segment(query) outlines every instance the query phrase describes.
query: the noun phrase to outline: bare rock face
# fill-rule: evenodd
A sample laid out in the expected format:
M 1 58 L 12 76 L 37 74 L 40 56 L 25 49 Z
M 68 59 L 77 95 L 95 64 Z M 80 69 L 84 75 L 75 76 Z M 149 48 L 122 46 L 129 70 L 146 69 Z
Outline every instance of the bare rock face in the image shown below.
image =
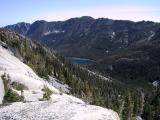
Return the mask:
M 107 120 L 120 120 L 117 113 L 111 110 L 105 109 L 101 107 L 89 105 L 86 105 L 85 103 L 78 99 L 67 95 L 53 95 L 52 98 L 53 96 L 52 100 L 48 101 L 37 102 L 25 103 L 15 103 L 6 107 L 1 108 L 0 111 L 0 115 L 1 113 L 0 119 L 5 120 L 5 119 L 10 120 L 16 119 L 17 120 L 26 120 L 30 119 L 35 120 L 77 120 L 100 120 L 98 119 Z

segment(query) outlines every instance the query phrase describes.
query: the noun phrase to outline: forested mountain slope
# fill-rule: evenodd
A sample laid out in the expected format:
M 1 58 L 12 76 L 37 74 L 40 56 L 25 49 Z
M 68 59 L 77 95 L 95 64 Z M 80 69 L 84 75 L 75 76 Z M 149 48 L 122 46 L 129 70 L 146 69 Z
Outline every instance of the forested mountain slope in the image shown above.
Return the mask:
M 117 113 L 111 110 L 100 107 L 87 104 L 81 100 L 70 95 L 67 95 L 62 87 L 59 88 L 59 90 L 54 87 L 55 80 L 58 82 L 55 77 L 61 75 L 61 79 L 65 80 L 68 78 L 63 76 L 63 74 L 58 72 L 53 65 L 57 65 L 59 69 L 63 69 L 64 64 L 60 62 L 58 58 L 50 51 L 44 47 L 39 44 L 33 42 L 15 33 L 15 32 L 3 29 L 0 29 L 0 91 L 0 104 L 3 106 L 0 106 L 0 120 L 14 120 L 12 119 L 20 120 L 26 120 L 30 119 L 35 120 L 44 120 L 48 119 L 65 120 L 90 120 L 88 119 L 96 120 L 100 119 L 109 120 L 107 119 L 115 120 L 119 120 Z M 51 64 L 45 60 L 50 60 L 54 62 Z M 56 76 L 52 75 L 56 73 Z M 65 88 L 69 90 L 69 87 Z M 50 64 L 47 66 L 46 64 Z
M 80 98 L 81 98 L 88 103 L 105 107 L 110 108 L 114 110 L 119 114 L 120 118 L 125 120 L 128 119 L 135 119 L 138 115 L 146 119 L 152 120 L 153 119 L 159 119 L 159 96 L 159 89 L 152 89 L 148 92 L 130 85 L 123 83 L 118 80 L 114 78 L 114 79 L 108 75 L 106 79 L 97 73 L 88 70 L 81 67 L 77 65 L 72 64 L 63 57 L 51 49 L 45 47 L 38 43 L 29 41 L 25 38 L 21 37 L 16 33 L 10 36 L 8 32 L 12 34 L 13 32 L 6 30 L 2 29 L 2 31 L 7 31 L 2 33 L 0 37 L 2 41 L 6 41 L 7 45 L 11 46 L 12 50 L 15 54 L 18 57 L 25 63 L 31 67 L 39 76 L 46 79 L 51 82 L 49 75 L 58 79 L 63 83 L 69 85 L 71 94 Z M 7 48 L 6 44 L 2 45 Z M 19 40 L 22 38 L 24 40 Z
M 115 78 L 127 83 L 134 84 L 134 85 L 138 84 L 142 86 L 146 84 L 150 84 L 154 82 L 155 81 L 160 82 L 160 69 L 159 71 L 160 65 L 160 60 L 159 62 L 160 54 L 160 44 L 159 46 L 160 40 L 160 28 L 159 31 L 158 29 L 153 37 L 152 35 L 152 38 L 144 43 L 138 43 L 131 46 L 123 50 L 116 52 L 112 55 L 103 60 L 98 62 L 95 64 L 90 66 L 90 69 L 94 69 L 99 71 L 104 74 L 107 74 Z

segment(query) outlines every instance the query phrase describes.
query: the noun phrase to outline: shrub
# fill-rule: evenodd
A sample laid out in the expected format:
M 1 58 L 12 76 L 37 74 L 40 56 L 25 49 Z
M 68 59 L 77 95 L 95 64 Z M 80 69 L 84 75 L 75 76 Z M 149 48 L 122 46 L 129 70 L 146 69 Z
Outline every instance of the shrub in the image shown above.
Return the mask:
M 54 93 L 46 86 L 43 86 L 45 87 L 41 90 L 44 91 L 43 98 L 43 100 L 49 100 L 51 95 Z
M 28 90 L 27 86 L 26 86 L 22 84 L 17 82 L 14 82 L 11 84 L 13 88 L 19 91 Z
M 4 85 L 5 95 L 4 96 L 3 103 L 7 103 L 16 102 L 24 100 L 24 97 L 22 96 L 20 96 L 15 92 L 11 89 L 10 83 L 11 81 L 9 75 L 6 76 L 5 72 L 1 77 L 3 81 Z
M 24 97 L 22 96 L 20 96 L 15 92 L 11 89 L 7 90 L 9 91 L 5 91 L 5 95 L 4 98 L 3 103 L 7 103 L 16 102 L 23 101 L 24 99 Z

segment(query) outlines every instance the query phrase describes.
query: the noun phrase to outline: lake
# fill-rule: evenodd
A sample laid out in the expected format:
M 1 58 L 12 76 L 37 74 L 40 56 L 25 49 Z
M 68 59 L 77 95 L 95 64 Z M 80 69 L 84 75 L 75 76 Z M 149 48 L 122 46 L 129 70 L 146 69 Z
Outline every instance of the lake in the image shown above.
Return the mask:
M 74 64 L 78 64 L 82 65 L 91 64 L 95 62 L 94 60 L 84 58 L 72 57 L 67 57 L 67 59 L 68 59 Z

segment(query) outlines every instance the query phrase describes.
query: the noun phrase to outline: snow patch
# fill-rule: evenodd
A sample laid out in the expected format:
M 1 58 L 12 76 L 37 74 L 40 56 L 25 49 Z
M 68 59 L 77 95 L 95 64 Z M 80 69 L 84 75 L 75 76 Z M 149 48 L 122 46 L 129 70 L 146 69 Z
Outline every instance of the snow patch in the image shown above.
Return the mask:
M 137 115 L 136 120 L 144 120 L 140 117 L 142 116 L 138 116 Z
M 111 37 L 113 40 L 115 38 L 116 34 L 115 32 L 112 32 Z
M 51 31 L 48 31 L 42 34 L 44 35 L 55 34 L 64 33 L 66 31 L 61 30 L 63 31 L 59 30 L 55 30 Z
M 155 81 L 153 83 L 152 81 L 152 85 L 155 87 L 158 87 L 160 85 L 160 81 Z

